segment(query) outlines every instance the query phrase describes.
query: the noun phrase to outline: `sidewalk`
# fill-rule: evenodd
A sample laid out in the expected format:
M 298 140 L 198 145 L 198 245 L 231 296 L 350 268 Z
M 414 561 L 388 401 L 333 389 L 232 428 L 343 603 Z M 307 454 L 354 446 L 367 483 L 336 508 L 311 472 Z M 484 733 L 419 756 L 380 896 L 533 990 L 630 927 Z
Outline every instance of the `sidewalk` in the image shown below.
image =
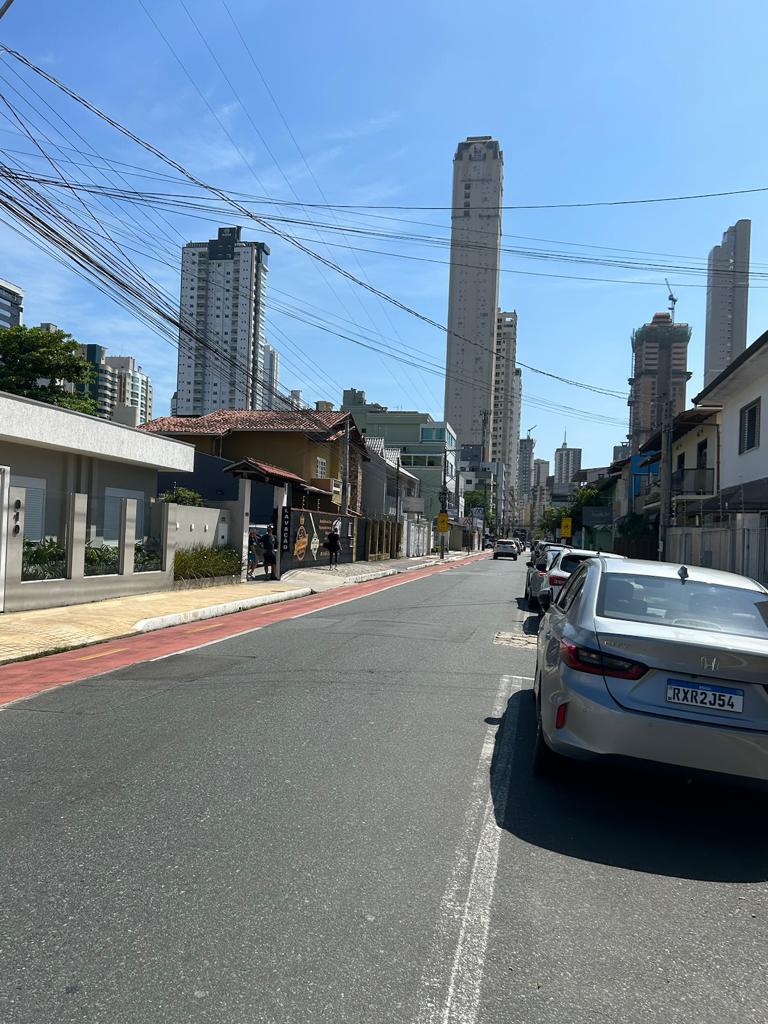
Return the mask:
M 283 575 L 282 582 L 310 587 L 314 593 L 324 592 L 340 586 L 362 582 L 412 571 L 439 563 L 439 555 L 429 555 L 420 557 L 391 559 L 380 561 L 345 563 L 332 570 L 327 566 L 291 570 Z M 469 556 L 464 552 L 453 551 L 447 554 L 444 561 L 448 563 Z
M 0 614 L 0 664 L 31 658 L 171 626 L 220 616 L 260 606 L 304 597 L 347 585 L 415 570 L 441 561 L 436 555 L 421 558 L 342 564 L 336 571 L 325 567 L 289 571 L 278 583 L 261 578 L 241 584 L 147 594 L 64 607 Z M 449 562 L 468 556 L 453 551 L 444 561 Z

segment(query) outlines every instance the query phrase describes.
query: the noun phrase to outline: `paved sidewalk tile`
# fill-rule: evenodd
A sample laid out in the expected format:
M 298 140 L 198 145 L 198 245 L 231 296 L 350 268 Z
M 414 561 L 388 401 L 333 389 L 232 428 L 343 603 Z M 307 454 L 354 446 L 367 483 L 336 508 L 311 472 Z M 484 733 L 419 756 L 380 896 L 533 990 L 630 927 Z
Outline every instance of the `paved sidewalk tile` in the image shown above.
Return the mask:
M 138 622 L 180 612 L 189 612 L 238 601 L 244 598 L 303 591 L 304 587 L 290 581 L 270 582 L 259 580 L 242 584 L 145 594 L 71 606 L 0 614 L 0 663 L 31 657 L 56 650 L 78 647 L 133 633 Z

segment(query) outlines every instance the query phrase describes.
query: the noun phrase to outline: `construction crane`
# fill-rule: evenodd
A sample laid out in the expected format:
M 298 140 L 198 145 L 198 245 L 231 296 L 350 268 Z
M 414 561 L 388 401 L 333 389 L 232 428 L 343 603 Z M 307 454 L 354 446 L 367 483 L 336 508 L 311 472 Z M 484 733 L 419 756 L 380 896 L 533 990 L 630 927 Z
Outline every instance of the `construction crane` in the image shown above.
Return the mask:
M 668 307 L 671 314 L 672 322 L 675 323 L 675 308 L 677 301 L 677 297 L 673 293 L 669 281 L 665 277 L 665 282 L 668 289 L 668 299 L 669 305 Z

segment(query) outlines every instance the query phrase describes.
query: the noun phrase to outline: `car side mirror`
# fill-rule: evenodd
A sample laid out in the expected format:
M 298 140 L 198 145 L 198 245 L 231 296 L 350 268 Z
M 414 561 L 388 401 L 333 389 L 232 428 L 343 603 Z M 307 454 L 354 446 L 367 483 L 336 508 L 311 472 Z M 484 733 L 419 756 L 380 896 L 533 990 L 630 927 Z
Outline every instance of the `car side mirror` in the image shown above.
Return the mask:
M 539 605 L 542 611 L 543 612 L 547 612 L 551 606 L 552 600 L 552 594 L 550 590 L 542 590 L 539 594 L 538 599 Z
M 533 564 L 535 564 L 531 561 L 529 561 L 525 564 L 530 568 L 533 568 Z

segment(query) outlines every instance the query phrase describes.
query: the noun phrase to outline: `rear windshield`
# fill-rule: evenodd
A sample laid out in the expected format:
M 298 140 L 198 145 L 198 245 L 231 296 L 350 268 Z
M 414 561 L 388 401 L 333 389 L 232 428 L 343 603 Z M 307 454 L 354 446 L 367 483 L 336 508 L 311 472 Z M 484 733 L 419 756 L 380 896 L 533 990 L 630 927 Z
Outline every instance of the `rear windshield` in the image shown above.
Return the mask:
M 589 558 L 595 556 L 589 555 L 564 555 L 560 562 L 559 567 L 563 572 L 571 573 L 583 562 Z
M 679 579 L 611 573 L 604 576 L 598 596 L 597 614 L 609 618 L 649 622 L 667 626 L 677 626 L 764 638 L 768 637 L 768 595 L 749 590 L 688 580 L 683 584 Z

